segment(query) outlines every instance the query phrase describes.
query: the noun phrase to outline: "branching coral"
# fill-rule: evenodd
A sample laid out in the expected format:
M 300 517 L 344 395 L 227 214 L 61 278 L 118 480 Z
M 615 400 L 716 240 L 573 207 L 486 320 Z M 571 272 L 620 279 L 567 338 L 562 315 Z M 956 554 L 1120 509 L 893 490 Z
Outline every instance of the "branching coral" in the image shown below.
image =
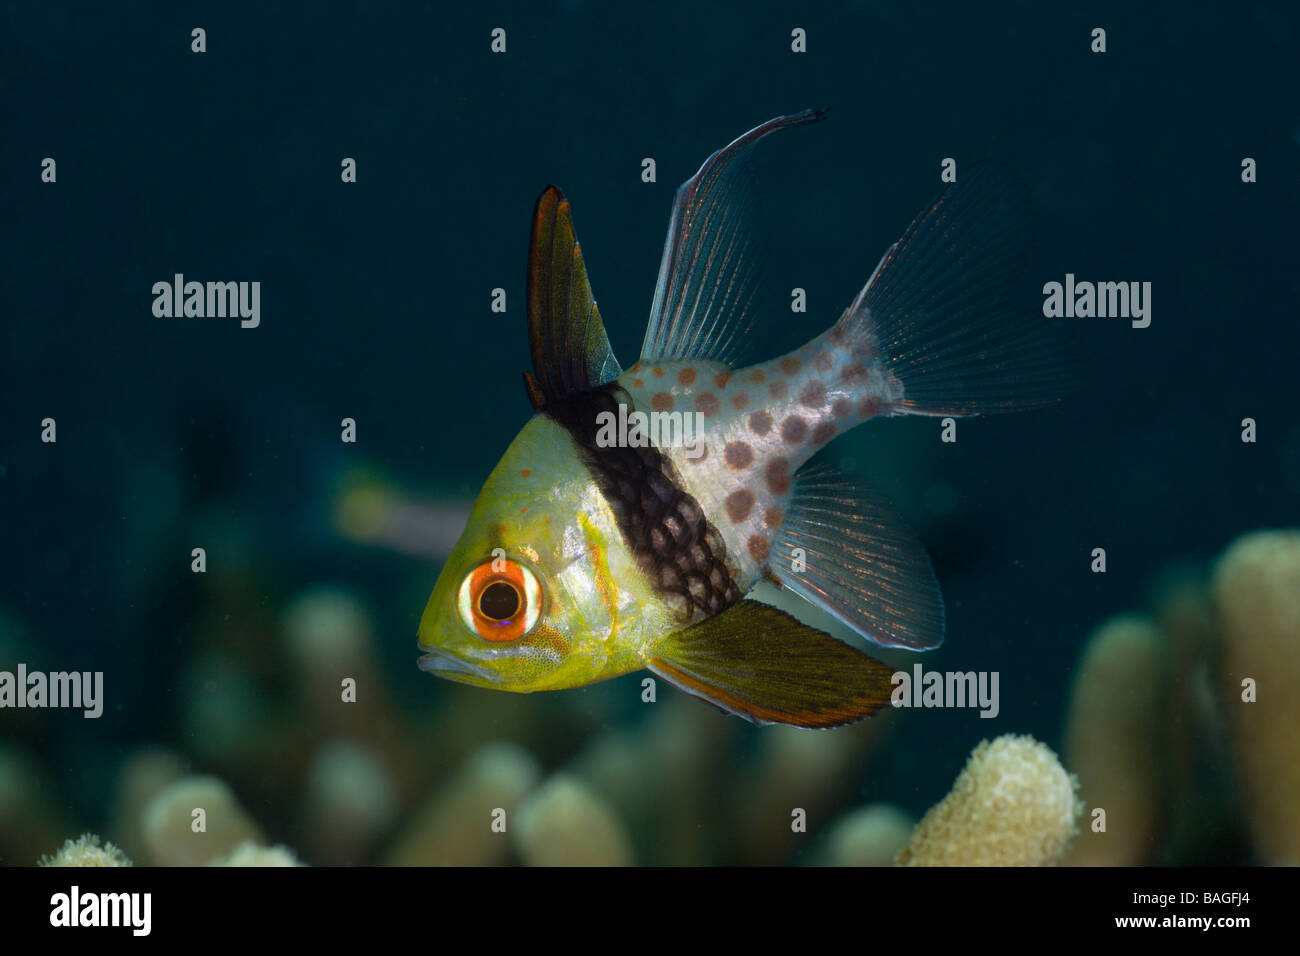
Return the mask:
M 516 823 L 512 830 L 521 860 L 528 865 L 547 866 L 623 866 L 632 863 L 631 845 L 623 825 L 609 804 L 575 777 L 562 773 L 550 778 L 523 801 L 516 815 Z
M 1234 739 L 1236 757 L 1256 850 L 1265 862 L 1300 864 L 1300 596 L 1300 531 L 1263 531 L 1241 537 L 1221 557 L 1214 571 L 1212 591 L 1220 632 L 1223 699 Z
M 1051 866 L 1061 861 L 1075 830 L 1080 807 L 1076 791 L 1078 782 L 1066 772 L 1050 749 L 1028 736 L 1004 735 L 991 742 L 982 741 L 974 750 L 949 795 L 926 814 L 895 861 L 900 865 L 923 866 Z
M 1164 637 L 1149 618 L 1125 614 L 1103 623 L 1088 641 L 1074 682 L 1066 731 L 1065 762 L 1078 777 L 1087 810 L 1105 821 L 1105 830 L 1091 827 L 1075 842 L 1066 863 L 1072 865 L 1141 865 L 1153 862 L 1164 827 L 1168 786 L 1170 657 Z
M 536 784 L 539 773 L 538 763 L 529 753 L 511 744 L 497 743 L 482 747 L 451 781 L 431 797 L 395 841 L 388 855 L 387 864 L 406 866 L 433 865 L 492 865 L 506 862 L 510 858 L 511 844 L 508 834 L 516 805 Z
M 821 858 L 822 864 L 832 866 L 886 866 L 891 864 L 901 849 L 907 844 L 916 822 L 900 809 L 890 804 L 878 803 L 860 808 L 839 819 L 831 827 Z
M 143 814 L 143 836 L 151 861 L 156 865 L 185 866 L 200 865 L 229 852 L 245 841 L 261 842 L 262 836 L 259 828 L 243 809 L 230 787 L 216 777 L 193 776 L 182 778 L 167 786 L 150 801 Z

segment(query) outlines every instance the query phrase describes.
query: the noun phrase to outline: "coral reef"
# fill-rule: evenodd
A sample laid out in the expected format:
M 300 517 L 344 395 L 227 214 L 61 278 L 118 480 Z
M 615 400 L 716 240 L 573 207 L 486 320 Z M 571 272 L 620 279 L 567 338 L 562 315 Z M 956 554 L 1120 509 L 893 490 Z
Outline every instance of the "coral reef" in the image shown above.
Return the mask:
M 897 856 L 898 865 L 921 866 L 1039 866 L 1059 864 L 1074 834 L 1080 809 L 1076 780 L 1066 772 L 1050 749 L 1028 736 L 1004 735 L 991 742 L 982 741 L 974 750 L 949 795 L 927 813 Z
M 272 847 L 262 846 L 246 840 L 237 846 L 228 854 L 208 861 L 207 866 L 220 867 L 298 867 L 304 865 L 289 848 L 279 845 Z
M 143 812 L 142 830 L 149 861 L 154 865 L 175 866 L 195 866 L 231 852 L 244 841 L 263 842 L 261 830 L 241 806 L 231 788 L 218 778 L 207 776 L 183 777 L 168 785 L 151 800 Z
M 110 804 L 96 812 L 85 795 L 56 791 L 45 773 L 43 755 L 86 753 L 74 731 L 47 752 L 50 714 L 16 712 L 0 748 L 0 863 L 67 865 L 291 866 L 313 864 L 608 865 L 796 862 L 838 866 L 913 865 L 1284 863 L 1300 858 L 1300 738 L 1276 729 L 1300 725 L 1300 532 L 1263 532 L 1244 536 L 1224 553 L 1211 576 L 1202 564 L 1179 565 L 1159 577 L 1144 614 L 1113 616 L 1090 633 L 1072 680 L 1061 750 L 1078 786 L 1047 748 L 1027 737 L 1003 737 L 977 746 L 949 795 L 913 826 L 901 785 L 929 757 L 916 748 L 911 715 L 889 713 L 857 725 L 823 732 L 751 727 L 703 706 L 660 680 L 651 695 L 640 674 L 562 695 L 505 695 L 393 675 L 398 652 L 381 646 L 371 609 L 345 589 L 315 586 L 279 604 L 261 601 L 251 574 L 226 571 L 200 583 L 191 656 L 174 670 L 176 734 L 95 765 L 116 776 Z M 0 643 L 36 660 L 37 644 L 14 643 L 22 628 L 0 614 Z M 40 856 L 83 828 L 103 831 L 113 845 L 88 836 Z M 1105 809 L 1105 832 L 1087 815 L 1071 844 L 1077 813 Z M 344 678 L 356 680 L 354 700 L 340 695 Z M 235 608 L 240 628 L 225 627 L 226 608 Z M 196 833 L 194 809 L 202 808 L 205 828 Z M 193 764 L 214 775 L 186 776 Z M 268 845 L 265 833 L 296 848 Z
M 520 804 L 512 831 L 520 860 L 528 866 L 624 866 L 633 863 L 631 845 L 623 825 L 609 804 L 571 775 L 560 773 L 549 778 Z
M 146 850 L 141 828 L 146 807 L 157 794 L 185 774 L 185 762 L 178 754 L 162 748 L 150 747 L 135 752 L 124 761 L 119 771 L 109 816 L 108 832 L 130 857 L 140 859 L 145 858 Z
M 393 823 L 401 805 L 397 786 L 385 761 L 369 747 L 350 741 L 331 741 L 321 746 L 313 756 L 304 789 L 302 815 L 306 836 L 303 849 L 315 862 L 325 865 L 357 864 L 367 860 L 374 845 Z
M 1220 637 L 1221 671 L 1220 689 L 1231 731 L 1251 833 L 1260 859 L 1269 864 L 1300 864 L 1300 726 L 1300 531 L 1263 531 L 1241 537 L 1222 555 L 1213 572 L 1212 592 Z
M 889 866 L 907 843 L 917 822 L 900 809 L 890 804 L 876 803 L 857 809 L 840 818 L 832 824 L 818 860 L 819 865 L 856 867 Z
M 113 843 L 102 843 L 97 835 L 86 833 L 76 840 L 68 839 L 54 856 L 42 856 L 39 865 L 46 867 L 131 867 L 133 862 Z
M 392 865 L 491 865 L 507 862 L 511 855 L 511 844 L 507 832 L 519 802 L 536 785 L 540 772 L 537 762 L 529 753 L 511 744 L 494 744 L 483 747 L 445 787 L 431 797 L 393 842 L 385 861 Z
M 1077 669 L 1069 707 L 1065 740 L 1066 764 L 1079 779 L 1081 795 L 1088 813 L 1104 813 L 1105 830 L 1087 827 L 1073 845 L 1065 862 L 1070 865 L 1139 865 L 1153 862 L 1161 842 L 1168 803 L 1169 755 L 1170 657 L 1165 638 L 1150 618 L 1126 614 L 1103 623 L 1089 638 Z

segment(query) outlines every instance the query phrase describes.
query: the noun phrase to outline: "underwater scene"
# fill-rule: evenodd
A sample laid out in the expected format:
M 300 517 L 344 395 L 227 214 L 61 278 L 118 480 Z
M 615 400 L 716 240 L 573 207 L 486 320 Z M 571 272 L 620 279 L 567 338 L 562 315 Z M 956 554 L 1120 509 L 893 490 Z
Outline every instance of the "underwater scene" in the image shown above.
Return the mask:
M 485 8 L 362 3 L 137 9 L 51 4 L 6 7 L 0 61 L 3 264 L 0 268 L 0 863 L 4 866 L 1280 866 L 1300 864 L 1300 273 L 1295 230 L 1300 201 L 1299 16 L 1285 5 L 1103 5 L 1067 10 L 1030 3 L 678 3 L 647 7 L 554 0 Z

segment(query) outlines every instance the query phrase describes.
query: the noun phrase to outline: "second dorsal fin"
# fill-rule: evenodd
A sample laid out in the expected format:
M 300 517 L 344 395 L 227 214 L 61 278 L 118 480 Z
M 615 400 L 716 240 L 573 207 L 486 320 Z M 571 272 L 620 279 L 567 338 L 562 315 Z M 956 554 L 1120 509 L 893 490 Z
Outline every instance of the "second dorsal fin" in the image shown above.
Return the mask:
M 534 211 L 527 276 L 527 308 L 533 372 L 524 376 L 530 400 L 537 411 L 597 387 L 617 377 L 623 372 L 610 347 L 591 288 L 571 220 L 569 204 L 559 189 L 551 185 L 538 198 Z

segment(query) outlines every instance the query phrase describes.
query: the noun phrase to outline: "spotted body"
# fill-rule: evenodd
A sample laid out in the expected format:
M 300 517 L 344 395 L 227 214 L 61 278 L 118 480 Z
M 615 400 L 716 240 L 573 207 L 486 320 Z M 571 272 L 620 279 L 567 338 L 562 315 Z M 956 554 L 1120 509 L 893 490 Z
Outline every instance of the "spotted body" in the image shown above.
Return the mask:
M 744 594 L 762 577 L 781 579 L 771 568 L 771 557 L 792 501 L 794 477 L 801 467 L 833 438 L 887 409 L 901 396 L 901 386 L 878 361 L 870 342 L 856 339 L 844 325 L 838 325 L 796 351 L 771 361 L 734 371 L 719 363 L 681 362 L 634 366 L 617 379 L 637 409 L 701 414 L 705 429 L 700 449 L 679 444 L 666 450 L 685 488 L 715 520 L 737 572 L 736 586 Z
M 537 201 L 530 252 L 528 304 L 534 371 L 524 378 L 536 415 L 514 440 L 484 485 L 461 541 L 439 578 L 420 625 L 421 667 L 446 678 L 507 691 L 562 690 L 647 667 L 695 696 L 756 722 L 827 727 L 868 716 L 889 700 L 891 670 L 877 660 L 746 596 L 761 578 L 793 590 L 875 643 L 921 650 L 939 645 L 943 635 L 942 602 L 924 550 L 882 498 L 854 481 L 807 475 L 805 463 L 836 437 L 879 414 L 976 414 L 1045 404 L 1060 391 L 1057 352 L 1038 330 L 1005 315 L 999 294 L 1024 214 L 1003 180 L 986 172 L 932 204 L 885 255 L 865 287 L 833 326 L 790 354 L 747 367 L 734 361 L 748 319 L 753 276 L 743 198 L 747 153 L 774 130 L 818 121 L 824 115 L 811 111 L 766 122 L 713 155 L 677 194 L 642 357 L 624 372 L 609 347 L 565 201 L 553 186 Z M 672 441 L 610 428 L 636 415 L 689 416 L 702 428 Z

